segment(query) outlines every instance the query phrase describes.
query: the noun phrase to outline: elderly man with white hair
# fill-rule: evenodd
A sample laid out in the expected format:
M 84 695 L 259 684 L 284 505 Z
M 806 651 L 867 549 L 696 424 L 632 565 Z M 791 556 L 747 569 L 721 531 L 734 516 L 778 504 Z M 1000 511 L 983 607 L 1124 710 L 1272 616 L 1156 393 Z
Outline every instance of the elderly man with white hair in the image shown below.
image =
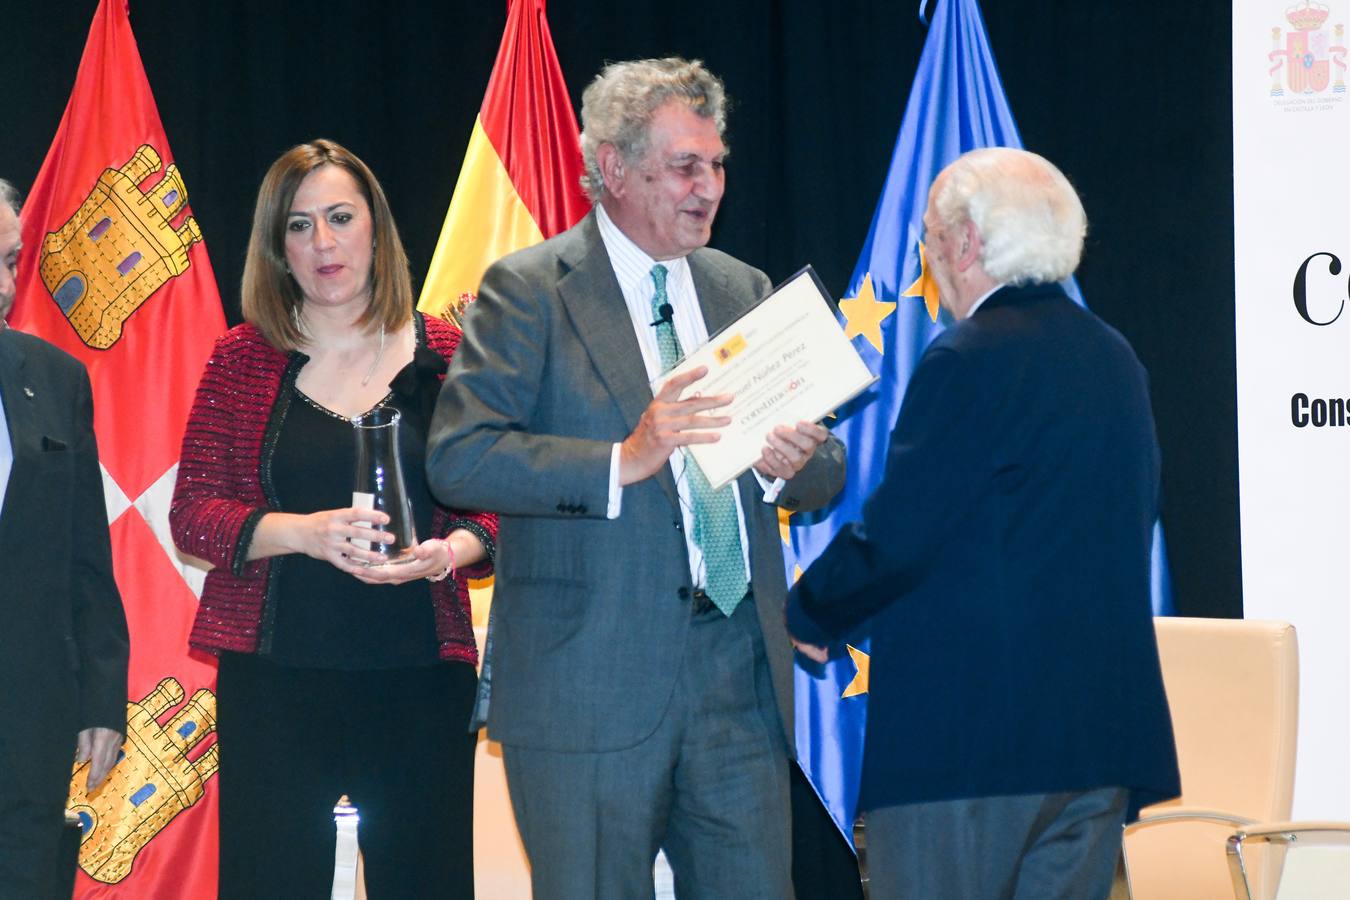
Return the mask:
M 988 149 L 965 154 L 937 176 L 925 216 L 928 268 L 955 323 L 931 344 L 913 374 L 891 441 L 884 479 L 864 508 L 862 521 L 844 528 L 789 594 L 788 627 L 796 640 L 824 649 L 863 624 L 871 638 L 870 695 L 859 806 L 865 813 L 873 898 L 1106 898 L 1126 823 L 1142 806 L 1180 793 L 1174 743 L 1150 615 L 1150 552 L 1159 491 L 1159 458 L 1145 372 L 1121 335 L 1067 297 L 1059 283 L 1077 268 L 1086 229 L 1085 211 L 1067 179 L 1048 160 L 1020 150 Z

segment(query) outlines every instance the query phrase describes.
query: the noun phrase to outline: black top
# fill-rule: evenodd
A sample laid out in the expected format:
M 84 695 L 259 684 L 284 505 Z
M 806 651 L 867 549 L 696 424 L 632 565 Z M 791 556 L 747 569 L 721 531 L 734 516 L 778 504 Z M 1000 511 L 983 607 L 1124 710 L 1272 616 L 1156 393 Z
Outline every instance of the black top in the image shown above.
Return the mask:
M 420 578 L 400 585 L 368 585 L 321 560 L 293 553 L 275 560 L 273 595 L 277 615 L 270 655 L 277 662 L 299 666 L 339 669 L 374 669 L 435 664 L 438 660 L 433 606 L 428 581 Z M 281 511 L 302 514 L 351 506 L 356 450 L 351 420 L 319 405 L 297 388 L 281 425 L 271 464 L 271 474 Z M 444 363 L 434 352 L 418 346 L 414 360 L 393 379 L 390 394 L 379 404 L 400 410 L 399 445 L 405 483 L 412 502 L 418 541 L 429 538 L 434 506 L 424 478 L 427 430 Z

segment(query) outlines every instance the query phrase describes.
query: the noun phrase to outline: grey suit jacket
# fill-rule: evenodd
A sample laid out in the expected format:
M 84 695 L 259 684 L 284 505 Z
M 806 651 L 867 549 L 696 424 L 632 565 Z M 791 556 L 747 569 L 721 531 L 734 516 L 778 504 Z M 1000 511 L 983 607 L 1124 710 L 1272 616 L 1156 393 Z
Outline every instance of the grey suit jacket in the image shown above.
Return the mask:
M 427 465 L 431 488 L 445 503 L 501 513 L 493 611 L 491 737 L 506 743 L 564 751 L 603 751 L 632 747 L 654 731 L 670 700 L 691 617 L 689 564 L 675 484 L 669 468 L 624 489 L 621 516 L 606 520 L 611 449 L 634 429 L 652 394 L 630 317 L 592 214 L 572 229 L 544 243 L 508 256 L 490 268 L 466 317 L 465 338 L 454 359 L 433 419 Z M 787 742 L 792 743 L 792 659 L 782 617 L 786 583 L 775 507 L 762 501 L 762 489 L 751 472 L 739 480 L 750 549 L 752 582 Z M 704 249 L 689 256 L 691 271 L 709 332 L 713 334 L 766 294 L 771 287 L 766 275 L 717 251 Z M 844 483 L 844 447 L 832 438 L 787 486 L 777 503 L 788 510 L 823 506 Z

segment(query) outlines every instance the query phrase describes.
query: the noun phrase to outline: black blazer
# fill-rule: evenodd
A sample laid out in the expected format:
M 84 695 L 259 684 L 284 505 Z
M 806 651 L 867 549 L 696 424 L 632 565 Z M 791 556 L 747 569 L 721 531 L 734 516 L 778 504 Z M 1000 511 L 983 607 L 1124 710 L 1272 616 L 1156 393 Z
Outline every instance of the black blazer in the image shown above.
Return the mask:
M 1180 793 L 1169 711 L 1162 684 L 1150 608 L 1150 550 L 1159 490 L 1159 458 L 1145 372 L 1123 337 L 1052 285 L 1002 289 L 932 343 L 914 372 L 892 436 L 884 480 L 864 507 L 863 521 L 843 529 L 790 593 L 789 624 L 796 637 L 825 644 L 871 616 L 872 655 L 860 809 L 959 798 L 1126 787 L 1132 790 L 1132 808 Z
M 14 457 L 0 518 L 0 685 L 0 728 L 30 727 L 37 718 L 63 743 L 48 750 L 73 761 L 75 731 L 100 725 L 126 733 L 128 635 L 122 604 L 113 576 L 108 523 L 93 427 L 92 395 L 86 370 L 76 359 L 35 337 L 6 328 L 0 331 L 0 392 Z

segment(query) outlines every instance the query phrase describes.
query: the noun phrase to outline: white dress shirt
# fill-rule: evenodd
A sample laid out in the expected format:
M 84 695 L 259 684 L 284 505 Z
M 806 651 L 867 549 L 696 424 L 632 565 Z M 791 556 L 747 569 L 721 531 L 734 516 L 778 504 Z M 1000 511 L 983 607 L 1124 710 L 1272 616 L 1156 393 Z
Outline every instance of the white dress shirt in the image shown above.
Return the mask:
M 657 262 L 642 250 L 613 223 L 601 205 L 595 206 L 598 227 L 631 319 L 650 381 L 663 374 L 652 307 L 655 285 L 650 272 Z M 704 344 L 709 336 L 686 257 L 661 261 L 668 271 L 666 282 L 667 300 L 672 307 L 675 332 L 682 350 L 687 351 Z M 701 549 L 694 540 L 693 510 L 688 480 L 685 476 L 686 459 L 682 451 L 678 450 L 670 456 L 670 464 L 678 492 L 692 579 L 696 587 L 706 587 L 706 570 Z M 620 444 L 615 443 L 611 459 L 608 518 L 618 518 L 622 505 L 622 488 L 619 484 L 619 462 Z M 745 518 L 738 486 L 733 482 L 742 551 L 748 581 L 750 572 Z
M 4 500 L 13 464 L 13 450 L 2 397 L 0 400 L 0 510 L 3 510 Z

